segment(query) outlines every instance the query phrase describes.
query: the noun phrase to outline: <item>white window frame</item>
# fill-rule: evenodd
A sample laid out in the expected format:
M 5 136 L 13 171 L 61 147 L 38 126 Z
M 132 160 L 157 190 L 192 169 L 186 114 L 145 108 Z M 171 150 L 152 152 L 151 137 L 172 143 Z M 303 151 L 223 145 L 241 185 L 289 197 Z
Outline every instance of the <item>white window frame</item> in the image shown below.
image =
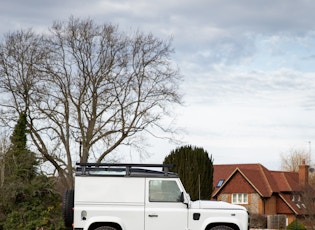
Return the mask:
M 248 204 L 248 194 L 246 193 L 233 193 L 232 196 L 232 204 Z

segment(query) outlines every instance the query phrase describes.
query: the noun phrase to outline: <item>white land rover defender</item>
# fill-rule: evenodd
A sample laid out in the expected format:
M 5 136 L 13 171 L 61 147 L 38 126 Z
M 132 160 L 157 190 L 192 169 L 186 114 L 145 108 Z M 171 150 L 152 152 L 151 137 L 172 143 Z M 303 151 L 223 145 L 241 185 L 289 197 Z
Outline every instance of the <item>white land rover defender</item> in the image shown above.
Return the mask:
M 67 190 L 64 195 L 63 200 L 63 214 L 65 225 L 76 230 L 187 230 L 248 230 L 249 226 L 248 212 L 244 207 L 219 201 L 191 201 L 182 184 L 177 174 L 170 172 L 169 169 L 170 165 L 152 164 L 116 164 L 94 163 L 77 164 L 75 183 L 75 190 Z M 161 171 L 151 169 L 161 167 Z

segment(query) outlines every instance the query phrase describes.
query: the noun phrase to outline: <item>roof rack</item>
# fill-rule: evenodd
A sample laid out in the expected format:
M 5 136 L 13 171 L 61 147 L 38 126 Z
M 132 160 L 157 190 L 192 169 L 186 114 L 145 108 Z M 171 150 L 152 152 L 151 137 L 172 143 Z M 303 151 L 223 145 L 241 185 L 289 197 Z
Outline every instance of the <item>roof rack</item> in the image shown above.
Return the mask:
M 169 169 L 174 167 L 174 164 L 141 164 L 119 163 L 76 163 L 77 166 L 76 173 L 77 176 L 82 175 L 96 175 L 95 171 L 96 172 L 113 172 L 106 174 L 98 174 L 103 176 L 114 175 L 111 173 L 115 172 L 117 176 L 162 176 L 160 175 L 167 176 L 177 176 L 177 174 L 169 171 Z M 149 168 L 162 168 L 162 171 L 156 171 Z

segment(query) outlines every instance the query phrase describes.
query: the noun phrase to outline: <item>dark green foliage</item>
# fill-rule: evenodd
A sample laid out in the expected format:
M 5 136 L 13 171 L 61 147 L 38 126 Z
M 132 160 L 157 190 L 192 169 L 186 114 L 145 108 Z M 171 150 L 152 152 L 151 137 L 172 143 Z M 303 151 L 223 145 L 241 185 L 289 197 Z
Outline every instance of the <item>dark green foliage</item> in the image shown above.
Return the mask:
M 30 201 L 17 204 L 15 208 L 8 214 L 5 222 L 2 229 L 19 229 L 23 230 L 28 229 L 43 229 L 47 230 L 64 229 L 62 221 L 60 217 L 61 209 L 60 210 L 59 196 L 53 193 L 49 192 L 50 193 L 35 195 L 30 197 Z
M 291 222 L 287 227 L 288 230 L 306 230 L 306 228 L 302 223 L 297 220 L 295 220 Z
M 11 145 L 8 151 L 5 155 L 6 168 L 5 173 L 5 177 L 17 181 L 27 182 L 36 176 L 36 168 L 37 164 L 36 159 L 34 153 L 28 150 L 26 144 L 27 146 L 27 139 L 26 135 L 27 131 L 27 123 L 25 114 L 21 114 L 16 126 L 11 137 Z
M 210 158 L 207 152 L 203 148 L 199 148 L 190 146 L 184 146 L 172 151 L 164 160 L 163 164 L 175 164 L 175 168 L 172 168 L 171 171 L 178 173 L 187 191 L 190 195 L 192 200 L 199 200 L 199 183 L 200 185 L 200 199 L 209 199 L 211 198 L 213 183 L 213 162 L 212 157 Z
M 36 169 L 38 164 L 35 154 L 27 149 L 27 130 L 26 115 L 22 113 L 11 137 L 11 144 L 9 149 L 5 155 L 5 177 L 3 185 L 0 188 L 0 228 L 5 230 L 18 229 L 28 230 L 40 228 L 43 229 L 62 229 L 62 225 L 60 205 L 60 197 L 53 190 L 53 180 L 48 178 L 47 176 L 38 174 Z

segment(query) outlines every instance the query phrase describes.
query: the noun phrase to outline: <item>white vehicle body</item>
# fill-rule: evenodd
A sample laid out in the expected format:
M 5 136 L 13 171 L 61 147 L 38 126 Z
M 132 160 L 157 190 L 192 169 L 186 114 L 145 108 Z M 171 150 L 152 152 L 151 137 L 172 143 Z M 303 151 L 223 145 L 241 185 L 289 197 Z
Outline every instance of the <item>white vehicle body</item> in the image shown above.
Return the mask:
M 229 229 L 248 230 L 248 215 L 247 211 L 244 207 L 219 201 L 191 201 L 189 196 L 186 192 L 178 176 L 173 173 L 148 170 L 141 171 L 137 170 L 133 172 L 129 167 L 125 170 L 112 172 L 107 169 L 113 165 L 104 164 L 107 168 L 105 171 L 98 171 L 94 168 L 90 171 L 83 167 L 76 175 L 75 184 L 73 218 L 73 229 L 78 230 L 110 229 L 119 230 L 198 230 L 221 229 Z

